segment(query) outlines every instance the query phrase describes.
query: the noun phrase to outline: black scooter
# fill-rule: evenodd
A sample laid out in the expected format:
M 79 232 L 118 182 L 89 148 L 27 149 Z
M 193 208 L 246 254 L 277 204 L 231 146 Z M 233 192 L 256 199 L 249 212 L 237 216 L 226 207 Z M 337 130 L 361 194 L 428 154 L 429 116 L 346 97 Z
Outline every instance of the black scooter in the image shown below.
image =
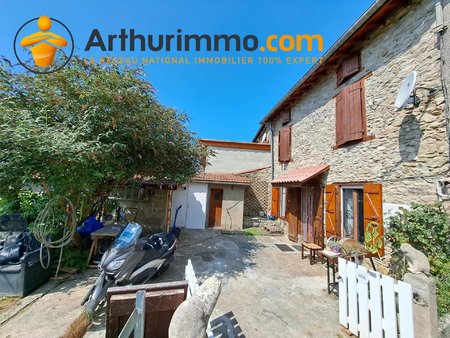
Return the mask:
M 172 232 L 166 233 L 159 233 L 138 239 L 142 232 L 142 227 L 136 223 L 129 223 L 104 254 L 99 265 L 100 275 L 82 302 L 87 312 L 93 312 L 101 301 L 105 298 L 107 289 L 116 285 L 141 284 L 146 282 L 154 276 L 165 271 L 173 260 L 174 256 L 176 241 L 176 237 Z

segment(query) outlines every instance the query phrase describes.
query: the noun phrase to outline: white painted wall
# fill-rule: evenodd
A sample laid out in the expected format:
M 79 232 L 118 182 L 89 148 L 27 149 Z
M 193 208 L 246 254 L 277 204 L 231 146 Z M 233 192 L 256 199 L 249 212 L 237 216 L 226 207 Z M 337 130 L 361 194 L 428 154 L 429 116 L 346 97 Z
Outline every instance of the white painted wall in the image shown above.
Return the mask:
M 214 172 L 218 173 L 222 172 L 234 173 L 269 166 L 271 162 L 271 155 L 270 151 L 266 151 L 246 149 L 229 148 L 208 146 L 208 148 L 216 153 L 216 156 L 208 158 L 209 165 L 205 168 L 205 172 Z
M 198 229 L 205 229 L 206 219 L 207 196 L 208 188 L 206 183 L 190 183 L 183 187 L 179 187 L 174 193 L 173 191 L 171 216 L 172 224 L 175 216 L 176 209 L 182 204 L 182 207 L 178 213 L 176 224 L 179 228 Z
M 186 228 L 186 221 L 187 199 L 187 187 L 178 187 L 178 189 L 173 192 L 172 196 L 171 219 L 171 225 L 172 227 L 175 217 L 176 210 L 181 204 L 182 208 L 179 210 L 176 221 L 176 226 L 182 228 Z
M 207 184 L 201 183 L 190 183 L 187 188 L 187 199 L 186 222 L 186 228 L 191 229 L 205 229 L 206 217 L 207 193 Z
M 227 185 L 223 187 L 224 191 L 222 209 L 222 225 L 225 229 L 236 230 L 242 230 L 243 226 L 243 220 L 244 198 L 245 186 L 233 186 Z

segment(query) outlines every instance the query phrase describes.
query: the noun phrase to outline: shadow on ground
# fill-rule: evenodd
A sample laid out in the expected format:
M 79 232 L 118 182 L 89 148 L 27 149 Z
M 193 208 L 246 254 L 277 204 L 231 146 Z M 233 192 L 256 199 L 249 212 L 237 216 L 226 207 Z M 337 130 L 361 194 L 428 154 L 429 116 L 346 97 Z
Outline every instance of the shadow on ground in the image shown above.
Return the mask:
M 218 277 L 222 280 L 229 278 L 234 278 L 245 270 L 254 265 L 253 259 L 256 255 L 258 251 L 264 247 L 262 243 L 257 241 L 254 237 L 237 235 L 224 235 L 218 230 L 189 230 L 183 229 L 180 236 L 175 254 L 175 258 L 169 269 L 160 276 L 152 280 L 152 282 L 162 282 L 169 281 L 184 280 L 184 275 L 185 267 L 189 259 L 191 260 L 196 274 L 200 282 L 209 277 L 214 276 Z

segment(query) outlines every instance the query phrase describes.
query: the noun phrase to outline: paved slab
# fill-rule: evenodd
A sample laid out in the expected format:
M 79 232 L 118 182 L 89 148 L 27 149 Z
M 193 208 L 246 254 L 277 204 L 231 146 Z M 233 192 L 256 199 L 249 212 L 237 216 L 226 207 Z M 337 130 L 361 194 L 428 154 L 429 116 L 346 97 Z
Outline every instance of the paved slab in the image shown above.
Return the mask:
M 60 283 L 50 282 L 31 295 L 21 300 L 15 307 L 10 309 L 7 313 L 2 314 L 2 323 L 0 326 L 0 338 L 7 338 L 26 337 L 41 338 L 61 337 L 66 329 L 81 313 L 83 309 L 80 305 L 81 301 L 94 281 L 96 273 L 93 269 L 70 277 L 65 281 Z
M 222 337 L 232 336 L 229 331 L 241 332 L 247 337 L 336 337 L 340 332 L 338 321 L 338 298 L 326 292 L 326 271 L 322 264 L 309 265 L 309 259 L 302 260 L 300 252 L 296 250 L 282 252 L 275 244 L 293 244 L 282 236 L 268 236 L 248 237 L 240 235 L 222 235 L 219 231 L 209 230 L 182 230 L 174 262 L 166 272 L 151 282 L 159 282 L 179 280 L 184 279 L 184 269 L 188 259 L 192 260 L 193 266 L 200 281 L 214 275 L 221 279 L 223 283 L 222 292 L 211 318 L 216 334 L 222 333 Z M 99 311 L 94 324 L 85 337 L 104 337 L 104 313 Z

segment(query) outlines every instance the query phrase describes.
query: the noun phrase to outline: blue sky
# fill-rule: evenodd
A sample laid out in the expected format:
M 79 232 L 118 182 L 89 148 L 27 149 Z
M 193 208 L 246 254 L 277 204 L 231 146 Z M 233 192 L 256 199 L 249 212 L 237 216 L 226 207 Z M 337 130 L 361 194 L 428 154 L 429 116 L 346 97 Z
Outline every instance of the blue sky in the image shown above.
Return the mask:
M 214 0 L 118 1 L 60 1 L 2 0 L 0 15 L 0 53 L 14 61 L 13 44 L 14 35 L 21 25 L 32 18 L 44 15 L 58 19 L 69 27 L 75 39 L 75 53 L 83 57 L 117 56 L 144 57 L 154 57 L 166 55 L 159 52 L 102 52 L 95 48 L 88 52 L 83 51 L 93 29 L 97 27 L 105 40 L 108 34 L 120 34 L 120 29 L 133 29 L 140 34 L 176 34 L 178 28 L 185 34 L 238 34 L 243 37 L 251 34 L 257 36 L 261 45 L 269 34 L 289 34 L 294 36 L 300 34 L 322 34 L 324 43 L 323 52 L 249 52 L 245 51 L 193 52 L 171 52 L 167 55 L 175 57 L 188 57 L 192 63 L 194 56 L 205 57 L 209 56 L 254 57 L 254 64 L 240 65 L 222 65 L 170 64 L 148 65 L 144 66 L 148 79 L 157 91 L 157 98 L 164 104 L 187 113 L 191 118 L 190 127 L 199 137 L 226 140 L 251 141 L 257 130 L 261 119 L 312 65 L 308 64 L 286 64 L 286 57 L 308 57 L 319 56 L 328 49 L 361 15 L 372 4 L 374 0 L 327 0 L 315 1 L 293 0 L 282 1 L 264 0 Z M 258 64 L 257 57 L 280 57 L 282 64 Z

